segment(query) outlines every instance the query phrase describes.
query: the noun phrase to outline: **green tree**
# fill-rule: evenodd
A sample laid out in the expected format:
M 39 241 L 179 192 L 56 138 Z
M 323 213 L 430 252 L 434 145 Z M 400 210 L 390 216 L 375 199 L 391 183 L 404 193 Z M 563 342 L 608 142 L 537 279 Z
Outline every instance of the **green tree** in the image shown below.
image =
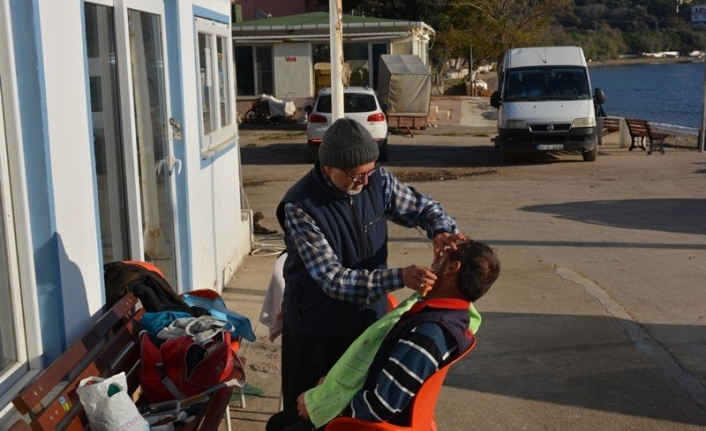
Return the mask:
M 344 0 L 344 10 L 351 10 L 355 9 L 356 13 L 385 18 L 419 20 L 423 21 L 435 28 L 436 36 L 430 55 L 436 65 L 444 64 L 450 58 L 467 58 L 472 46 L 475 64 L 479 65 L 500 60 L 507 49 L 515 47 L 535 45 L 539 43 L 547 26 L 554 21 L 557 10 L 571 10 L 572 0 L 386 0 Z
M 616 58 L 622 54 L 675 50 L 683 54 L 706 48 L 706 29 L 691 28 L 691 6 L 674 0 L 478 0 L 344 0 L 344 11 L 368 16 L 426 22 L 436 30 L 436 36 L 431 45 L 430 58 L 438 70 L 450 59 L 467 58 L 471 47 L 473 51 L 474 66 L 501 61 L 503 53 L 510 48 L 537 45 L 577 45 L 583 48 L 588 58 Z
M 501 63 L 503 54 L 506 50 L 517 47 L 537 45 L 544 37 L 546 31 L 556 18 L 556 11 L 569 9 L 571 5 L 571 0 L 478 0 L 469 2 L 464 0 L 456 0 L 453 4 L 457 7 L 468 7 L 471 11 L 473 27 L 466 27 L 469 45 L 473 45 L 474 53 L 478 51 L 482 59 Z

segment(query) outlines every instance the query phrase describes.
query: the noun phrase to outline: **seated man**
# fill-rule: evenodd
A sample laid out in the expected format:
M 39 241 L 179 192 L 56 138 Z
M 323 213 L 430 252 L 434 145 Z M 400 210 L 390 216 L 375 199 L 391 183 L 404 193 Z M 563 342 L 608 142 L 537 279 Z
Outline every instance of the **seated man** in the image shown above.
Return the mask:
M 435 269 L 437 279 L 433 289 L 423 298 L 415 294 L 373 325 L 358 338 L 323 380 L 323 384 L 300 395 L 297 404 L 272 416 L 266 427 L 266 431 L 308 431 L 321 428 L 339 414 L 374 422 L 386 421 L 400 425 L 408 425 L 411 402 L 424 380 L 468 348 L 474 335 L 469 329 L 472 324 L 469 315 L 477 317 L 471 303 L 485 294 L 499 276 L 499 262 L 493 250 L 484 243 L 469 241 L 457 244 L 458 248 L 440 261 Z M 351 377 L 362 363 L 370 363 L 367 371 L 358 372 L 359 376 Z M 363 359 L 366 349 L 370 350 L 371 362 Z M 336 406 L 347 406 L 343 412 Z M 353 391 L 347 394 L 347 388 L 353 387 Z M 381 341 L 376 345 L 376 336 Z M 357 364 L 353 368 L 347 364 Z

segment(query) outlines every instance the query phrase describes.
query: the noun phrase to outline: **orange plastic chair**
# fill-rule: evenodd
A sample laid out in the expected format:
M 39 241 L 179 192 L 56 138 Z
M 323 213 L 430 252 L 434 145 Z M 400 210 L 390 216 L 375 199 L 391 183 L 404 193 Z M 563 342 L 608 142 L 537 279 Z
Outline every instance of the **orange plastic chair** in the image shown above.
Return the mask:
M 440 391 L 446 376 L 451 366 L 463 358 L 475 347 L 476 341 L 474 336 L 471 346 L 458 357 L 440 369 L 429 377 L 421 386 L 420 390 L 413 399 L 412 404 L 410 426 L 400 426 L 384 422 L 369 422 L 349 417 L 341 416 L 331 421 L 324 430 L 327 431 L 436 431 L 436 423 L 434 415 L 435 408 Z
M 398 304 L 399 302 L 395 296 L 394 297 L 391 293 L 387 293 L 387 300 L 388 306 L 387 311 L 388 313 L 394 309 Z
M 158 274 L 162 277 L 164 278 L 164 275 L 162 271 L 156 266 L 149 262 L 136 260 L 126 260 L 121 262 L 128 264 L 138 265 L 141 266 L 146 269 L 154 272 Z

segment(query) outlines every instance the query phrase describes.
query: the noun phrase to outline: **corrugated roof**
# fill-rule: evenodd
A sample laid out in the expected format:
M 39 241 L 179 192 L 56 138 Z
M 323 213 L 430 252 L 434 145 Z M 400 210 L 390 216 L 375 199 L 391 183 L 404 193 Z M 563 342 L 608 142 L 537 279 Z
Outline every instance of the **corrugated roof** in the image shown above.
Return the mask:
M 253 27 L 273 26 L 297 26 L 320 25 L 329 26 L 329 14 L 325 12 L 312 12 L 309 13 L 265 19 L 241 22 L 232 24 L 233 29 Z M 407 24 L 407 21 L 350 15 L 342 15 L 342 20 L 344 24 L 373 24 L 403 22 Z

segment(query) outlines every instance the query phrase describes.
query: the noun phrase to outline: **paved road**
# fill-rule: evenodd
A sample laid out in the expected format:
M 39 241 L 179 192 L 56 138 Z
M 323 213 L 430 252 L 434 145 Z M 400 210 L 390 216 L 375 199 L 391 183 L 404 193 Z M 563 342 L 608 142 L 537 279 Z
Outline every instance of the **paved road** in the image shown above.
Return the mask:
M 389 166 L 396 174 L 410 179 L 414 186 L 438 199 L 457 219 L 466 234 L 495 246 L 503 262 L 500 280 L 477 305 L 484 317 L 476 349 L 450 372 L 437 407 L 439 429 L 449 431 L 473 428 L 483 430 L 620 430 L 635 429 L 694 430 L 706 428 L 706 221 L 706 155 L 692 150 L 667 147 L 666 155 L 649 155 L 605 144 L 595 163 L 585 163 L 576 153 L 547 156 L 508 166 L 501 166 L 490 141 L 492 129 L 449 124 L 411 136 L 392 135 Z M 303 133 L 294 131 L 266 132 L 242 131 L 243 181 L 250 206 L 265 215 L 261 225 L 277 230 L 274 207 L 286 189 L 309 168 L 305 157 Z M 257 324 L 258 342 L 246 346 L 251 383 L 265 394 L 248 399 L 247 409 L 232 412 L 238 430 L 263 430 L 266 418 L 277 408 L 279 344 L 266 339 L 267 329 Z M 247 257 L 223 293 L 230 306 L 248 316 L 255 325 L 274 257 L 266 254 L 281 245 L 281 238 L 257 236 L 257 243 L 263 254 Z M 431 257 L 430 247 L 420 231 L 391 227 L 391 265 L 427 264 Z

